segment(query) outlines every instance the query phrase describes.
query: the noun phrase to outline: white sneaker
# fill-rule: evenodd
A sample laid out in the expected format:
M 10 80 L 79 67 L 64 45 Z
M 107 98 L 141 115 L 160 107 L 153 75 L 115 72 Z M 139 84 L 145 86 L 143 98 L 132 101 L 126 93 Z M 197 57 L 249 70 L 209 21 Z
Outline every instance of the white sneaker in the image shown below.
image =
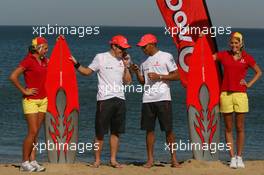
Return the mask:
M 26 161 L 22 163 L 20 167 L 20 171 L 32 172 L 36 170 L 36 168 L 32 166 L 29 162 L 30 161 Z
M 36 170 L 34 171 L 39 172 L 45 171 L 46 168 L 38 164 L 39 163 L 35 160 L 33 161 L 30 162 L 30 163 Z
M 232 168 L 236 169 L 237 167 L 237 158 L 236 157 L 232 157 L 230 162 L 230 166 L 229 164 L 230 168 Z
M 243 162 L 242 157 L 238 156 L 237 157 L 237 167 L 240 168 L 245 168 L 245 166 Z

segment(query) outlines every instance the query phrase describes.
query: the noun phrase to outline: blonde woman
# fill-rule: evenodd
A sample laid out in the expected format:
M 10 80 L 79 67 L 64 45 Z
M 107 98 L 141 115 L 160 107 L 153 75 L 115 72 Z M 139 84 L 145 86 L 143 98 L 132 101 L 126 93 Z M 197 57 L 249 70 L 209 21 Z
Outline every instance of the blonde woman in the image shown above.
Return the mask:
M 230 147 L 230 158 L 231 156 L 230 167 L 233 168 L 245 168 L 242 158 L 245 137 L 244 130 L 244 121 L 245 115 L 249 110 L 247 92 L 246 94 L 247 89 L 252 87 L 255 82 L 259 79 L 262 74 L 260 67 L 256 63 L 253 57 L 247 53 L 244 49 L 244 42 L 242 34 L 238 32 L 232 32 L 229 42 L 230 50 L 226 51 L 219 52 L 213 57 L 217 60 L 222 64 L 224 70 L 223 79 L 221 90 L 220 101 L 220 111 L 224 117 L 225 127 L 225 133 L 226 141 Z M 255 74 L 251 80 L 247 82 L 245 79 L 249 68 L 254 70 Z M 234 148 L 234 142 L 232 130 L 233 126 L 234 125 L 236 126 L 237 141 L 236 139 L 236 154 Z M 233 113 L 235 117 L 235 125 L 233 122 Z
M 29 51 L 25 58 L 21 61 L 17 68 L 11 73 L 10 78 L 11 82 L 18 88 L 23 95 L 23 99 L 22 101 L 24 114 L 26 119 L 28 128 L 28 132 L 23 144 L 23 161 L 21 165 L 20 170 L 30 172 L 37 171 L 37 172 L 46 170 L 43 166 L 40 166 L 36 160 L 36 152 L 33 148 L 33 144 L 37 142 L 38 133 L 45 116 L 47 109 L 47 100 L 45 88 L 45 84 L 47 69 L 48 60 L 45 56 L 48 51 L 48 47 L 47 40 L 42 37 L 37 37 L 32 40 L 32 44 L 29 49 Z M 19 81 L 19 76 L 23 73 L 26 87 L 23 87 Z

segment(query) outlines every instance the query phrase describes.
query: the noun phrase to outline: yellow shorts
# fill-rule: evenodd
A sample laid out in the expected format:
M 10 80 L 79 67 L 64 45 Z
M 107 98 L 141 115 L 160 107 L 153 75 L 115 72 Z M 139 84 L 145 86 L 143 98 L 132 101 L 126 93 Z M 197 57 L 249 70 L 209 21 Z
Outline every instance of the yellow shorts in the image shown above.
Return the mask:
M 30 99 L 24 98 L 22 101 L 23 108 L 24 114 L 29 114 L 41 112 L 46 113 L 47 111 L 47 107 L 48 103 L 47 96 L 46 98 L 40 99 Z
M 230 113 L 234 112 L 241 113 L 245 113 L 249 111 L 248 100 L 247 93 L 239 92 L 227 92 L 225 91 L 221 93 L 220 98 L 220 112 L 225 113 Z

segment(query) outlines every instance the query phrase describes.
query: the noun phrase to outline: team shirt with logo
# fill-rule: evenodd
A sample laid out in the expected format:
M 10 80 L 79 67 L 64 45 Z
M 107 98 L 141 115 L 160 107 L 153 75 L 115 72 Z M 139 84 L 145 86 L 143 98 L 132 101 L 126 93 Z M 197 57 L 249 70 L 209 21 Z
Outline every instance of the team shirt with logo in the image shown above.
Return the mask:
M 171 72 L 177 70 L 177 68 L 176 64 L 172 55 L 168 53 L 162 51 L 158 51 L 155 55 L 151 56 L 150 56 L 142 63 L 140 67 L 141 73 L 144 77 L 145 81 L 143 99 L 143 103 L 157 102 L 160 101 L 171 101 L 171 97 L 170 90 L 169 81 L 159 80 L 153 81 L 149 79 L 148 74 L 152 72 L 155 73 L 162 75 L 168 75 L 170 71 Z
M 117 58 L 112 56 L 109 52 L 104 52 L 106 53 L 101 53 L 96 55 L 92 62 L 88 67 L 94 71 L 97 72 L 98 82 L 98 86 L 97 101 L 106 100 L 115 97 L 122 99 L 125 99 L 123 85 L 124 65 L 122 59 Z
M 37 60 L 33 55 L 29 53 L 20 63 L 19 66 L 23 67 L 25 69 L 23 73 L 26 86 L 26 88 L 36 88 L 38 91 L 39 92 L 35 95 L 25 96 L 27 95 L 22 96 L 25 98 L 32 99 L 42 99 L 46 97 L 46 95 L 45 84 L 47 71 L 48 59 L 46 58 L 41 59 L 41 60 L 39 63 Z
M 240 81 L 245 78 L 249 67 L 253 67 L 256 63 L 253 57 L 245 52 L 246 51 L 242 51 L 242 55 L 241 59 L 237 60 L 234 59 L 232 53 L 229 51 L 224 51 L 217 53 L 217 58 L 221 63 L 223 65 L 224 71 L 224 75 L 221 90 L 223 91 L 242 92 L 246 92 L 246 86 L 240 84 Z

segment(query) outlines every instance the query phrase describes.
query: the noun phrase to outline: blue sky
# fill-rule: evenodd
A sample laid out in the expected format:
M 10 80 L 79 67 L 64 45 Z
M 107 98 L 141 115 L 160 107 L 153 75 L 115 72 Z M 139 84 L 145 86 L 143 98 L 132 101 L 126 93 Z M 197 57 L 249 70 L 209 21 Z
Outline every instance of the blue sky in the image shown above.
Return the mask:
M 36 0 L 1 0 L 0 5 L 0 25 L 43 25 L 47 24 L 70 25 L 95 25 L 128 26 L 163 26 L 164 23 L 158 10 L 155 0 L 44 0 L 40 1 Z M 264 28 L 264 9 L 263 11 L 264 1 L 260 0 L 207 0 L 207 2 L 211 17 L 214 25 L 219 26 L 226 26 L 248 28 Z

